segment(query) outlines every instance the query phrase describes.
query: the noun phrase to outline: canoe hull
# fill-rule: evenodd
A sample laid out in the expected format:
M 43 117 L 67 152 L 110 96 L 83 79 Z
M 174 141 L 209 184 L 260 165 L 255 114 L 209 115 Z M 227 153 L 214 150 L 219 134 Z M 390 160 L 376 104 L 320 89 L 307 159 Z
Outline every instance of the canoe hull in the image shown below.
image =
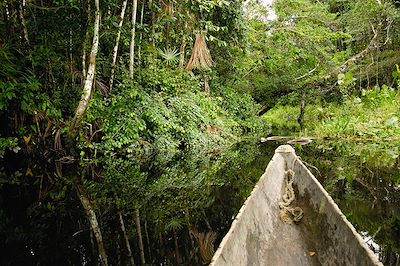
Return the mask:
M 361 237 L 347 220 L 333 200 L 317 180 L 296 155 L 293 148 L 288 145 L 283 145 L 277 149 L 265 172 L 240 210 L 229 231 L 222 241 L 210 265 L 344 265 L 382 265 L 372 251 L 366 246 Z M 303 219 L 298 225 L 283 223 L 279 217 L 279 206 L 285 186 L 285 173 L 289 168 L 295 172 L 294 179 L 295 194 L 297 198 L 295 204 L 305 210 Z

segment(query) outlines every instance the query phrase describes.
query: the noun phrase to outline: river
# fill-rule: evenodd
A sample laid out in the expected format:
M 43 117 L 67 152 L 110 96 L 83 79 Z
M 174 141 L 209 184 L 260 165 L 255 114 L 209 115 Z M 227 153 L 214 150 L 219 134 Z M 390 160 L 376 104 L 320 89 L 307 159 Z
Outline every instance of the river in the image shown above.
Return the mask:
M 124 204 L 136 204 L 141 211 L 145 259 L 148 265 L 171 265 L 175 264 L 200 265 L 209 259 L 208 249 L 213 246 L 203 243 L 215 239 L 215 248 L 219 244 L 239 209 L 264 171 L 276 148 L 285 142 L 260 142 L 254 139 L 248 139 L 221 150 L 217 148 L 202 152 L 185 152 L 167 163 L 147 162 L 139 168 L 128 168 L 134 184 L 116 189 L 122 193 L 132 193 L 132 201 Z M 3 254 L 0 259 L 0 265 L 96 265 L 96 246 L 70 178 L 62 177 L 53 162 L 15 157 L 4 161 L 0 173 L 0 248 Z M 319 180 L 370 247 L 385 265 L 400 265 L 400 163 L 398 143 L 388 142 L 324 141 L 314 141 L 306 146 L 295 145 L 296 152 Z M 125 264 L 128 260 L 114 207 L 105 201 L 110 195 L 96 194 L 96 186 L 105 183 L 97 181 L 96 185 L 87 183 L 88 190 L 95 200 L 110 264 Z M 126 211 L 124 216 L 134 255 L 135 263 L 139 263 L 139 254 L 132 210 L 129 206 L 120 205 Z M 63 166 L 64 175 L 88 175 L 88 170 L 73 174 L 79 168 L 74 164 Z M 95 173 L 89 171 L 91 175 L 101 175 L 102 168 L 97 167 Z M 129 175 L 124 167 L 123 176 Z M 111 176 L 118 181 L 119 176 Z

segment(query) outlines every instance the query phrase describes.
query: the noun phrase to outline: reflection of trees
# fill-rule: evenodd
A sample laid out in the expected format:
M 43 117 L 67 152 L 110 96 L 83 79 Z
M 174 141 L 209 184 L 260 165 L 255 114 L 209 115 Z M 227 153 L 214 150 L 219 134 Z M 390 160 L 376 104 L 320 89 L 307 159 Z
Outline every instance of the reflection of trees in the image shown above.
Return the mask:
M 237 143 L 229 149 L 221 150 L 192 151 L 180 154 L 171 160 L 142 165 L 130 158 L 112 158 L 82 170 L 87 171 L 84 186 L 95 208 L 104 239 L 104 243 L 110 263 L 121 264 L 130 262 L 126 246 L 126 237 L 130 243 L 135 262 L 139 262 L 138 228 L 135 221 L 136 209 L 140 210 L 140 232 L 144 245 L 143 250 L 146 262 L 154 264 L 166 262 L 171 263 L 180 262 L 193 265 L 201 264 L 209 258 L 212 246 L 216 247 L 230 227 L 232 220 L 262 174 L 278 143 L 265 143 L 257 145 L 252 141 Z M 303 161 L 318 168 L 321 175 L 309 167 L 329 192 L 357 230 L 367 232 L 384 251 L 379 254 L 384 264 L 391 265 L 400 252 L 399 206 L 400 196 L 395 184 L 399 168 L 399 161 L 393 154 L 391 145 L 383 144 L 379 145 L 330 142 L 326 143 L 313 142 L 313 144 L 295 148 Z M 93 262 L 97 256 L 96 245 L 92 246 L 90 228 L 72 185 L 67 179 L 43 174 L 55 172 L 51 169 L 33 169 L 34 177 L 21 174 L 13 178 L 13 183 L 2 185 L 0 197 L 0 234 L 8 239 L 12 250 L 22 250 L 21 261 L 59 262 L 67 256 L 72 264 L 79 264 L 82 259 Z M 76 176 L 77 167 L 69 168 L 65 165 L 63 174 Z M 25 247 L 27 242 L 37 255 L 32 257 Z M 1 258 L 6 261 L 12 259 L 13 251 L 9 251 L 10 256 Z M 125 234 L 120 225 L 120 217 L 124 220 Z M 49 252 L 53 253 L 52 258 L 46 257 Z M 61 182 L 52 182 L 56 177 Z
M 82 216 L 83 211 L 77 198 L 76 193 L 71 183 L 55 175 L 55 170 L 42 163 L 41 169 L 34 168 L 35 164 L 39 163 L 39 160 L 32 160 L 9 158 L 1 163 L 0 178 L 0 248 L 2 252 L 0 259 L 0 265 L 28 265 L 39 264 L 48 265 L 81 264 L 82 253 L 90 253 L 92 249 L 90 229 L 85 217 Z M 91 264 L 95 262 L 92 257 L 85 257 L 87 263 Z
M 399 182 L 398 175 L 400 169 L 398 156 L 397 143 L 369 143 L 319 142 L 304 148 L 299 152 L 303 160 L 317 167 L 322 174 L 322 178 L 315 173 L 346 216 L 359 231 L 366 231 L 380 247 L 379 255 L 382 262 L 388 265 L 396 265 L 394 261 L 400 255 L 400 229 L 399 224 L 400 219 L 399 210 L 400 194 L 395 184 Z
M 186 154 L 178 161 L 170 165 L 151 177 L 153 181 L 149 186 L 146 202 L 146 211 L 147 221 L 152 230 L 150 238 L 162 238 L 166 249 L 175 245 L 172 240 L 177 236 L 180 253 L 186 257 L 186 262 L 200 263 L 198 256 L 194 251 L 200 248 L 200 252 L 206 248 L 200 243 L 193 240 L 192 236 L 210 235 L 217 232 L 217 241 L 220 241 L 229 228 L 232 220 L 248 195 L 253 188 L 255 183 L 261 175 L 268 161 L 268 157 L 261 153 L 257 146 L 249 143 L 239 143 L 233 147 L 218 153 L 209 154 L 197 151 Z M 166 243 L 171 238 L 171 243 Z M 157 257 L 162 257 L 161 252 Z M 219 244 L 214 242 L 215 247 Z M 168 253 L 167 249 L 164 253 Z
M 87 220 L 74 190 L 71 176 L 85 176 L 83 186 L 97 216 L 109 262 L 113 264 L 125 264 L 130 260 L 125 239 L 129 238 L 135 261 L 140 261 L 136 210 L 140 209 L 140 223 L 146 261 L 150 263 L 172 263 L 183 262 L 191 264 L 202 264 L 198 249 L 209 251 L 210 244 L 204 245 L 200 242 L 206 240 L 212 244 L 217 234 L 217 245 L 229 228 L 233 217 L 239 209 L 265 168 L 268 158 L 251 142 L 245 142 L 221 151 L 217 149 L 182 153 L 174 159 L 141 166 L 136 160 L 129 158 L 110 158 L 95 162 L 79 170 L 77 166 L 64 166 L 64 172 L 59 168 L 57 172 L 49 165 L 43 166 L 49 168 L 33 169 L 34 176 L 25 176 L 20 169 L 14 177 L 1 177 L 9 183 L 1 186 L 1 191 L 9 191 L 0 195 L 1 236 L 8 244 L 10 250 L 1 245 L 11 256 L 2 257 L 1 264 L 7 264 L 16 257 L 15 250 L 20 250 L 18 255 L 22 264 L 29 264 L 33 261 L 58 264 L 66 261 L 61 258 L 66 257 L 71 264 L 80 264 L 81 260 L 93 262 L 97 256 L 97 248 Z M 205 254 L 203 260 L 209 258 L 211 254 Z M 52 254 L 51 258 L 46 256 L 50 250 Z M 125 224 L 121 228 L 121 217 Z M 30 252 L 36 253 L 33 257 Z

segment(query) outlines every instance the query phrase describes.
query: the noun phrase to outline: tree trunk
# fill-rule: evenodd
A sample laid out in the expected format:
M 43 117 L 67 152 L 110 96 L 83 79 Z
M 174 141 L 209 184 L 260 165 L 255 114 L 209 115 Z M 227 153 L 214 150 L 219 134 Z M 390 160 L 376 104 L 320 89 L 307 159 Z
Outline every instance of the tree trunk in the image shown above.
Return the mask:
M 180 52 L 179 67 L 182 68 L 183 68 L 184 64 L 185 57 L 185 53 L 186 41 L 184 36 L 182 36 L 182 39 L 180 48 Z
M 144 265 L 145 263 L 144 247 L 143 243 L 141 227 L 140 222 L 140 216 L 139 209 L 136 209 L 135 212 L 135 221 L 138 237 L 138 242 L 140 254 L 141 264 Z
M 210 96 L 210 92 L 209 79 L 208 75 L 205 75 L 204 78 L 204 89 L 207 96 Z
M 107 257 L 103 242 L 102 236 L 99 224 L 94 210 L 90 201 L 86 195 L 83 189 L 80 185 L 76 185 L 76 190 L 78 194 L 78 196 L 84 209 L 92 230 L 95 236 L 96 241 L 97 243 L 100 262 L 101 265 L 108 265 Z
M 96 253 L 96 249 L 94 241 L 94 235 L 93 230 L 90 230 L 90 238 L 92 253 L 94 256 Z
M 175 229 L 173 229 L 174 243 L 175 249 L 176 263 L 178 264 L 182 264 L 182 261 L 179 250 L 178 239 L 177 234 Z
M 154 36 L 155 34 L 155 26 L 156 18 L 156 14 L 152 9 L 151 12 L 151 24 L 152 22 L 151 26 L 152 24 L 151 29 L 151 36 Z M 152 38 L 152 45 L 155 46 L 155 38 Z
M 70 63 L 70 70 L 72 74 L 72 70 L 73 66 L 72 67 L 73 61 L 73 51 L 72 53 L 73 47 L 73 30 L 71 24 L 69 27 L 69 43 L 68 52 Z M 72 15 L 69 15 L 69 19 L 73 18 L 72 17 Z
M 121 33 L 121 29 L 122 27 L 125 14 L 125 12 L 127 4 L 127 0 L 123 0 L 123 4 L 120 17 L 120 21 L 118 25 L 118 29 L 115 46 L 114 46 L 112 59 L 111 72 L 111 73 L 109 88 L 110 93 L 112 90 L 114 78 L 115 69 L 118 51 L 118 49 Z
M 105 17 L 105 21 L 109 21 L 111 17 L 111 5 L 107 5 L 107 9 Z M 107 22 L 106 27 L 107 32 L 110 28 L 110 26 Z
M 303 130 L 304 126 L 304 121 L 305 105 L 305 92 L 303 89 L 301 93 L 300 106 L 300 113 L 297 120 L 300 126 L 301 131 Z
M 131 34 L 130 51 L 130 55 L 129 74 L 130 78 L 133 79 L 133 74 L 134 60 L 134 56 L 135 38 L 135 30 L 136 24 L 137 6 L 137 0 L 132 0 L 133 7 L 132 8 L 132 25 Z
M 157 237 L 159 237 L 160 247 L 160 257 L 164 260 L 165 260 L 166 254 L 164 242 L 163 237 L 161 232 L 159 232 L 159 236 Z
M 28 46 L 30 45 L 29 37 L 28 32 L 26 25 L 26 22 L 24 17 L 25 1 L 26 0 L 21 0 L 19 4 L 19 14 L 22 26 L 24 38 Z
M 98 49 L 99 39 L 99 35 L 100 13 L 99 0 L 95 0 L 95 18 L 94 31 L 93 42 L 91 51 L 90 55 L 88 71 L 85 79 L 83 91 L 79 104 L 76 110 L 74 118 L 72 124 L 72 132 L 75 132 L 79 125 L 88 105 L 91 95 L 94 78 L 95 71 L 96 59 Z
M 3 11 L 3 16 L 5 24 L 6 34 L 9 36 L 11 36 L 13 32 L 13 25 L 10 20 L 10 8 L 7 2 L 6 1 Z
M 86 48 L 87 42 L 89 38 L 89 34 L 88 29 L 87 29 L 85 34 L 82 46 L 82 71 L 83 77 L 86 77 L 86 59 L 87 55 L 86 52 Z
M 119 210 L 118 212 L 119 218 L 121 230 L 122 230 L 128 254 L 127 254 L 131 265 L 135 265 L 131 249 L 128 237 L 126 231 L 122 214 Z
M 87 72 L 85 71 L 87 70 L 86 63 L 87 54 L 86 51 L 86 47 L 88 42 L 89 36 L 88 22 L 90 18 L 90 14 L 91 10 L 90 2 L 87 2 L 87 6 L 85 14 L 86 14 L 86 18 L 82 21 L 83 26 L 84 24 L 84 29 L 85 35 L 83 36 L 82 49 L 82 71 L 83 77 L 86 77 Z
M 147 223 L 147 219 L 145 219 L 144 227 L 145 231 L 145 234 L 147 243 L 148 251 L 147 249 L 149 259 L 151 263 L 152 259 L 150 244 L 150 240 L 148 230 Z
M 141 64 L 141 46 L 143 35 L 143 31 L 141 30 L 139 39 L 138 52 L 138 58 L 139 68 Z M 142 30 L 143 23 L 144 12 L 144 8 L 146 0 L 143 0 L 142 2 L 141 13 L 140 20 L 140 24 Z
M 187 27 L 187 22 L 185 22 L 184 30 L 182 32 L 182 39 L 180 48 L 180 52 L 179 67 L 183 69 L 185 57 L 185 53 L 186 43 L 185 34 Z

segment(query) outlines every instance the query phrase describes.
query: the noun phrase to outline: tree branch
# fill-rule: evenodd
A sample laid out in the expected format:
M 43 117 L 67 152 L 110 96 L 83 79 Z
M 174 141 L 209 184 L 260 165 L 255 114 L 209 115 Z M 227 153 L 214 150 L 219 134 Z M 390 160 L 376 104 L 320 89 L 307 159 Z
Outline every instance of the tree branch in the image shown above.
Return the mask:
M 377 38 L 379 34 L 379 30 L 375 30 L 374 26 L 372 24 L 371 26 L 372 30 L 374 34 L 374 35 L 367 47 L 362 51 L 355 55 L 349 59 L 339 67 L 339 71 L 341 72 L 345 72 L 346 69 L 352 64 L 362 59 L 370 53 L 371 51 L 376 49 L 380 47 L 381 46 L 378 41 Z

